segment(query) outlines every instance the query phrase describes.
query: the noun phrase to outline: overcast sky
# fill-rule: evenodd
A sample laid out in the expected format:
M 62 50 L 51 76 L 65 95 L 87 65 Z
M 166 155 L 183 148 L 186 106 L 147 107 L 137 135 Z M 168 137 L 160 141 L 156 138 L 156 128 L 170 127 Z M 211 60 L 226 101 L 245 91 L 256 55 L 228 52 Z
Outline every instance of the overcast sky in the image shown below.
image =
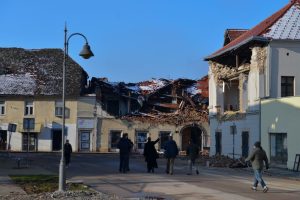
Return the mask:
M 0 9 L 1 29 L 0 34 L 0 47 L 18 47 L 28 49 L 55 48 L 63 48 L 64 26 L 66 21 L 70 33 L 79 32 L 85 35 L 88 39 L 95 56 L 88 60 L 83 60 L 78 54 L 85 41 L 79 37 L 74 37 L 70 40 L 69 51 L 70 56 L 86 70 L 90 77 L 106 77 L 111 81 L 136 82 L 153 78 L 167 78 L 171 79 L 182 78 L 198 79 L 207 74 L 208 68 L 208 63 L 203 61 L 205 57 L 222 47 L 225 28 L 251 28 L 287 4 L 290 0 L 253 0 L 249 1 L 235 0 L 83 0 L 0 0 Z

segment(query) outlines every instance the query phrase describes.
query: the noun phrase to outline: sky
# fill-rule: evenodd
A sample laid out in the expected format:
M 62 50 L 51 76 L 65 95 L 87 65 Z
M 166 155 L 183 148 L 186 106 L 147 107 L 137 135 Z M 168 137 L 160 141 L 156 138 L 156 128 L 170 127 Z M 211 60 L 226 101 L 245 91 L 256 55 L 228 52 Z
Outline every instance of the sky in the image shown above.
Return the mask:
M 176 79 L 180 78 L 199 79 L 208 74 L 208 63 L 202 59 L 222 47 L 224 39 L 224 33 L 227 28 L 251 28 L 287 4 L 291 0 L 253 0 L 249 1 L 235 0 L 83 0 L 0 0 L 0 17 L 1 21 L 0 38 L 0 47 L 16 47 L 28 49 L 57 48 L 63 49 L 64 43 L 64 28 L 67 23 L 68 35 L 78 32 L 84 34 L 87 38 L 95 56 L 87 60 L 83 59 L 78 55 L 84 43 L 84 39 L 79 36 L 72 37 L 69 42 L 69 55 L 84 68 L 90 77 L 107 77 L 109 81 L 118 82 L 137 82 L 154 78 Z

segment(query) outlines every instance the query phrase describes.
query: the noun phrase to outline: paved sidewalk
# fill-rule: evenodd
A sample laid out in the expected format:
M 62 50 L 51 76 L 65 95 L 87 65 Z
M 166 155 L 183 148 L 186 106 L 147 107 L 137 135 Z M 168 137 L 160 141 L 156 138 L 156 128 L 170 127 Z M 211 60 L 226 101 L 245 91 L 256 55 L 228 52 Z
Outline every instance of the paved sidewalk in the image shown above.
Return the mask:
M 24 190 L 14 183 L 13 182 L 9 176 L 10 175 L 35 175 L 42 174 L 54 174 L 52 173 L 39 167 L 34 163 L 32 163 L 28 166 L 24 166 L 22 162 L 18 169 L 18 167 L 16 157 L 0 157 L 0 195 L 5 196 L 5 195 L 14 194 L 26 194 Z

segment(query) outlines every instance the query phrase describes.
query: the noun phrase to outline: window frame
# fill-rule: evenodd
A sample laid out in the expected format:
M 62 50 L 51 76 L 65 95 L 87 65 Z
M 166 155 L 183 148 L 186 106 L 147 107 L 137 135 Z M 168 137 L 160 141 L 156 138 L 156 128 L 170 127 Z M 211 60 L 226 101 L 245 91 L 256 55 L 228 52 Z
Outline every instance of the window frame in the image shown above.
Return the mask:
M 6 115 L 6 101 L 2 100 L 0 100 L 0 117 L 2 115 Z
M 34 102 L 30 100 L 26 100 L 28 101 L 25 101 L 24 112 L 24 116 L 29 116 L 34 115 Z
M 281 97 L 286 97 L 295 96 L 295 77 L 293 76 L 281 76 Z M 291 88 L 292 90 L 292 94 L 289 94 L 288 90 L 289 91 L 290 91 L 290 87 L 293 87 Z M 288 82 L 291 81 L 288 79 L 292 79 L 292 83 Z

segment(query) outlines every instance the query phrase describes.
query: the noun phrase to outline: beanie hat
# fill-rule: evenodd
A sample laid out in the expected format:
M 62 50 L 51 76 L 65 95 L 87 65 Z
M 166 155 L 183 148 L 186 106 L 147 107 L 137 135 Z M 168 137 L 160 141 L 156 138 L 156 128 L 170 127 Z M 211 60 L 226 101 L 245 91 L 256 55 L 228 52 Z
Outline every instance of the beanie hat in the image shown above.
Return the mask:
M 254 146 L 257 148 L 261 148 L 261 143 L 258 141 L 254 143 Z

